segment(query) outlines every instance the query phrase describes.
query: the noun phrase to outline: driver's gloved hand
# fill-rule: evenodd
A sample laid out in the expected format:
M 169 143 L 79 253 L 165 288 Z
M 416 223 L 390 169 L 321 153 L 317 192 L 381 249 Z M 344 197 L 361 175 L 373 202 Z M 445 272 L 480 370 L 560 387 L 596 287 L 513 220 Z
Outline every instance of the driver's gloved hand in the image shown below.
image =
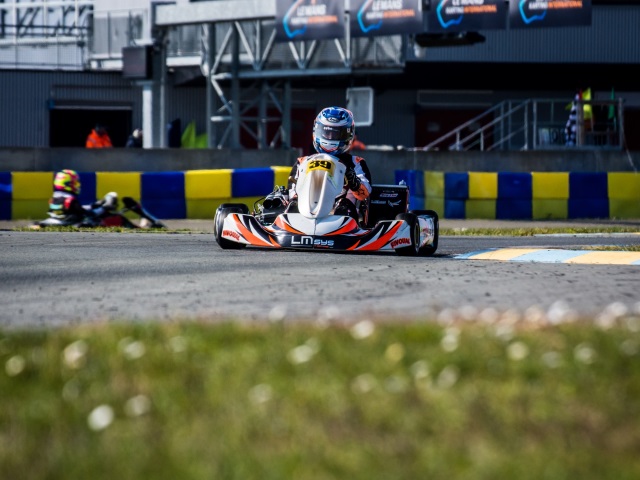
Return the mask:
M 102 207 L 106 210 L 113 210 L 117 209 L 118 203 L 118 197 L 116 192 L 110 192 L 103 197 L 103 202 Z
M 361 184 L 361 182 L 353 168 L 348 168 L 345 173 L 345 181 L 348 188 L 353 191 L 357 191 Z

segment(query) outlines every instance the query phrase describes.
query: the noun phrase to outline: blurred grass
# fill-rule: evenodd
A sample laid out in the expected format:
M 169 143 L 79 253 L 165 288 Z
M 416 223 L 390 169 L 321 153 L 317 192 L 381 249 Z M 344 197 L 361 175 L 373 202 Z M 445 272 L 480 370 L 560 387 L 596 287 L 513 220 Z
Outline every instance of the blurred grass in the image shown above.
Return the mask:
M 114 323 L 45 330 L 0 331 L 0 479 L 181 479 L 259 480 L 305 479 L 563 479 L 640 479 L 640 315 L 630 314 L 616 318 L 582 319 L 562 324 L 504 321 L 396 321 L 325 325 L 284 321 L 262 324 L 231 322 Z

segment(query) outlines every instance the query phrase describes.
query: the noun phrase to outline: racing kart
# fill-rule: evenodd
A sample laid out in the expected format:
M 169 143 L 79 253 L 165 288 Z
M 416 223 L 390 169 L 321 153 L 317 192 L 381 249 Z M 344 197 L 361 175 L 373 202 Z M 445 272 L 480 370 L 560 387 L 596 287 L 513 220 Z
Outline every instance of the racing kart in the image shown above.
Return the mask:
M 367 200 L 357 205 L 355 214 L 340 211 L 337 206 L 344 195 L 343 190 L 346 167 L 335 157 L 325 154 L 316 154 L 306 158 L 298 167 L 299 174 L 296 185 L 297 197 L 289 201 L 287 188 L 277 186 L 272 193 L 256 202 L 251 214 L 247 205 L 240 203 L 224 203 L 217 208 L 214 219 L 214 232 L 217 243 L 222 249 L 240 249 L 246 246 L 310 251 L 391 252 L 404 256 L 432 256 L 437 250 L 439 234 L 439 222 L 437 213 L 432 210 L 409 210 L 409 189 L 407 185 L 373 185 L 371 194 Z
M 141 204 L 131 197 L 122 197 L 124 208 L 118 209 L 117 193 L 111 192 L 103 199 L 91 205 L 83 206 L 86 211 L 85 215 L 48 213 L 49 218 L 36 223 L 33 228 L 37 229 L 49 227 L 68 227 L 83 228 L 108 227 L 132 229 L 165 229 L 167 226 L 143 208 Z M 135 223 L 125 215 L 130 211 L 139 216 L 139 220 Z

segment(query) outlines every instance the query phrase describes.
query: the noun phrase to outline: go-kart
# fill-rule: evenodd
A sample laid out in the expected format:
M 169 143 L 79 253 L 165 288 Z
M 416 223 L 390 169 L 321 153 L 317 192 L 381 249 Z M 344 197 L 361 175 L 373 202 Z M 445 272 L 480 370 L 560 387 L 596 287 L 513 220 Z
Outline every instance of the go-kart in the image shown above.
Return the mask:
M 240 249 L 247 246 L 280 249 L 362 252 L 393 252 L 405 256 L 431 256 L 437 251 L 439 232 L 438 214 L 432 210 L 408 210 L 409 200 L 409 189 L 407 185 L 373 185 L 371 194 L 366 201 L 357 206 L 355 214 L 343 213 L 337 207 L 343 194 L 344 179 L 346 167 L 335 157 L 325 154 L 316 154 L 306 158 L 298 167 L 299 173 L 295 189 L 298 196 L 289 201 L 287 188 L 277 186 L 273 192 L 255 203 L 251 214 L 247 205 L 240 203 L 224 203 L 217 208 L 214 220 L 214 233 L 217 242 L 222 249 Z
M 49 227 L 72 227 L 77 228 L 116 227 L 130 229 L 165 229 L 166 227 L 162 222 L 143 208 L 141 204 L 131 197 L 122 197 L 124 208 L 118 210 L 118 196 L 116 192 L 110 192 L 105 198 L 91 205 L 82 206 L 85 212 L 81 214 L 71 213 L 60 213 L 48 212 L 48 218 L 40 221 L 30 228 L 35 229 L 43 229 Z M 129 219 L 125 214 L 130 211 L 139 216 L 139 220 L 135 222 Z

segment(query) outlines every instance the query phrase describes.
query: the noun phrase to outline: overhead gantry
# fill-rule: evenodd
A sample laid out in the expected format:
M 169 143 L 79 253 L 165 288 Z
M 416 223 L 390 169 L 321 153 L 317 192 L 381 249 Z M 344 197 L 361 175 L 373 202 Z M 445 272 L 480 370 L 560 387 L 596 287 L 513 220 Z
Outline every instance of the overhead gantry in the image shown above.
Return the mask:
M 201 25 L 201 71 L 206 78 L 207 132 L 209 148 L 241 148 L 240 135 L 242 129 L 254 138 L 259 148 L 291 147 L 291 79 L 314 76 L 339 76 L 402 73 L 404 66 L 404 41 L 401 35 L 384 36 L 368 38 L 350 38 L 348 6 L 345 12 L 345 37 L 326 40 L 294 41 L 276 41 L 276 0 L 218 0 L 184 4 L 155 4 L 152 14 L 152 33 L 157 52 L 152 87 L 145 90 L 143 117 L 152 115 L 153 137 L 158 139 L 155 146 L 166 146 L 164 103 L 167 82 L 166 51 L 167 33 L 169 29 L 187 25 Z M 267 126 L 270 122 L 277 125 L 276 133 L 269 139 Z

